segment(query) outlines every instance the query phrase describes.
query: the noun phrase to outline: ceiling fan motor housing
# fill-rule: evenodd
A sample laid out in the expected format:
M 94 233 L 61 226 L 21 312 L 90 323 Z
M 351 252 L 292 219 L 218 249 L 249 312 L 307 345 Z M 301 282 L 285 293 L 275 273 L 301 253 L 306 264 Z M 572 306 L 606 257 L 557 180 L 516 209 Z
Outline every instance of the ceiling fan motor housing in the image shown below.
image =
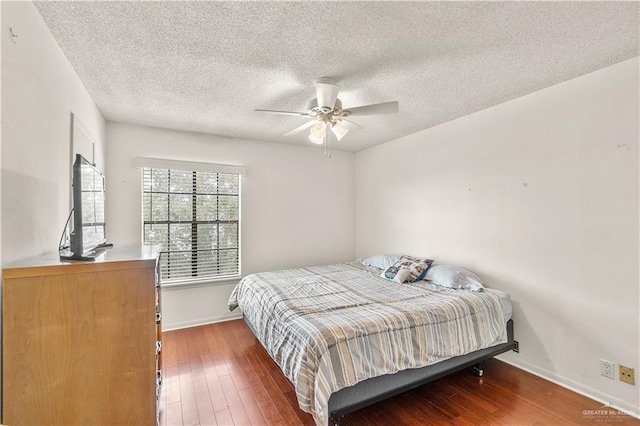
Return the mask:
M 310 115 L 314 117 L 318 117 L 325 118 L 332 120 L 334 116 L 340 116 L 342 111 L 342 104 L 340 100 L 336 99 L 333 109 L 329 109 L 328 107 L 318 107 L 318 103 L 317 98 L 313 98 L 315 99 L 310 100 L 307 106 L 307 110 Z

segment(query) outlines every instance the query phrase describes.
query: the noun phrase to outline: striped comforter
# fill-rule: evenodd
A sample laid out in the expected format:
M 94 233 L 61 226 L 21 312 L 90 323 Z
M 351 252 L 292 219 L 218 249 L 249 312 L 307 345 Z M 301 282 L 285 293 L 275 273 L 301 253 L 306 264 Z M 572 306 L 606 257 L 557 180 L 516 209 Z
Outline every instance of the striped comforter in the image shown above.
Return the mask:
M 326 424 L 328 400 L 332 393 L 369 378 L 428 365 L 456 356 L 506 342 L 506 319 L 501 306 L 509 296 L 499 291 L 472 292 L 446 289 L 423 281 L 411 284 L 398 284 L 378 277 L 379 270 L 350 263 L 261 273 L 246 276 L 234 289 L 229 301 L 230 310 L 238 307 L 256 331 L 257 337 L 294 386 L 301 409 L 312 414 L 317 424 Z

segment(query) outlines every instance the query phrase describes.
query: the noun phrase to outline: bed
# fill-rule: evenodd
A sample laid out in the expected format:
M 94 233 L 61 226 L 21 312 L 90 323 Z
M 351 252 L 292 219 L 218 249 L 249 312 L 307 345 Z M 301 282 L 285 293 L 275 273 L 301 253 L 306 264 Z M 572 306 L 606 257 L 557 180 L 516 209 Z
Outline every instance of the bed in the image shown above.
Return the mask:
M 379 277 L 380 270 L 354 262 L 341 264 L 258 273 L 247 276 L 235 287 L 229 300 L 229 309 L 239 307 L 247 324 L 286 377 L 293 383 L 300 408 L 312 414 L 317 425 L 326 425 L 331 418 L 336 423 L 342 415 L 463 368 L 476 365 L 480 374 L 482 361 L 514 348 L 510 298 L 504 293 L 490 288 L 480 292 L 448 289 L 422 280 L 409 284 L 399 284 Z

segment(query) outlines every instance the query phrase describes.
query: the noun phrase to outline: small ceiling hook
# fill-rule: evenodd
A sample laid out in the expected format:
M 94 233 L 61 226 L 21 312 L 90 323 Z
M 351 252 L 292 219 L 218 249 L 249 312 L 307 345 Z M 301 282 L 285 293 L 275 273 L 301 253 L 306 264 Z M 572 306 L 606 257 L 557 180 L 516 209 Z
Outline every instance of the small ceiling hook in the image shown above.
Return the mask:
M 11 42 L 15 44 L 16 43 L 15 39 L 18 38 L 18 35 L 14 33 L 13 29 L 10 27 L 9 29 L 11 37 Z

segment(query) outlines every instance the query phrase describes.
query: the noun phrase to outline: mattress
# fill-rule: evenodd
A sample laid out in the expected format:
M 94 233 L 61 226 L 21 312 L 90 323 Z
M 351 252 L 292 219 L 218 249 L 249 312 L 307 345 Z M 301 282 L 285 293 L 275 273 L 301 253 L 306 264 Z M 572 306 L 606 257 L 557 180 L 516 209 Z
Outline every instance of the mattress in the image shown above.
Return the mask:
M 409 284 L 400 284 L 380 278 L 374 268 L 366 268 L 356 262 L 333 265 L 293 269 L 253 274 L 246 277 L 235 287 L 229 300 L 230 310 L 239 306 L 247 321 L 253 325 L 257 337 L 288 379 L 293 383 L 300 408 L 312 414 L 317 424 L 326 424 L 328 401 L 332 393 L 370 378 L 429 365 L 454 357 L 507 342 L 506 323 L 512 313 L 509 297 L 506 293 L 491 289 L 481 292 L 454 290 L 436 286 L 425 281 Z

